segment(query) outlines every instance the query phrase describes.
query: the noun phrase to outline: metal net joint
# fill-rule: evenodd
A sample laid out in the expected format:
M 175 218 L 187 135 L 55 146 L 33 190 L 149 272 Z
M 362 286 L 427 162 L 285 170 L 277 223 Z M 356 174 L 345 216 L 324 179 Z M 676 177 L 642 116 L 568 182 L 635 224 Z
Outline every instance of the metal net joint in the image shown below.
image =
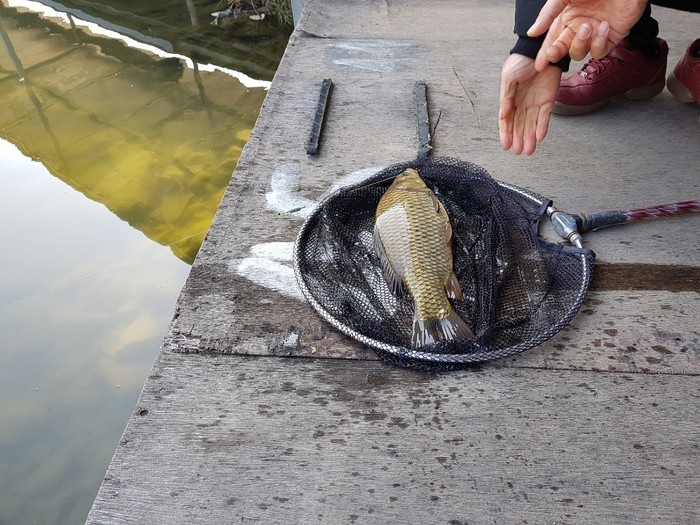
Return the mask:
M 569 242 L 574 246 L 578 248 L 583 248 L 583 238 L 578 231 L 576 221 L 572 216 L 557 209 L 551 206 L 547 208 L 547 213 L 550 218 L 553 227 L 556 233 L 563 239 Z

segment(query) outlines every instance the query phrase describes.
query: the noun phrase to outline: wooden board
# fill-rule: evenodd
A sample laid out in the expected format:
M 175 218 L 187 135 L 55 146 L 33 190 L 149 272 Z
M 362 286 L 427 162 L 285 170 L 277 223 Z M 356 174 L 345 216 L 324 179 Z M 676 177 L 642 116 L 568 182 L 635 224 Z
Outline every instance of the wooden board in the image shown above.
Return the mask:
M 700 382 L 698 377 L 485 368 L 479 371 L 432 375 L 403 371 L 374 362 L 164 354 L 159 357 L 88 518 L 87 524 L 336 523 L 436 523 L 561 524 L 622 523 L 628 524 L 697 523 L 700 515 L 696 504 L 700 463 L 699 425 L 696 415 Z

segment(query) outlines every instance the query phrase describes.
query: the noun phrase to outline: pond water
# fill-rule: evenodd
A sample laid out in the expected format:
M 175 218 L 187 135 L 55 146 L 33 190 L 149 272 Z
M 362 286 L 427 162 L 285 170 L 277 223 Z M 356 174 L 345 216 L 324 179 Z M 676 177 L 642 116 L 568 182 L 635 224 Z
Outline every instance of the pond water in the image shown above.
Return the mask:
M 41 2 L 2 0 L 0 7 L 0 237 L 0 438 L 0 525 L 44 523 L 68 524 L 83 523 L 173 314 L 175 301 L 251 130 L 291 29 L 268 22 L 222 28 L 209 25 L 210 13 L 222 8 L 219 2 L 104 2 Z

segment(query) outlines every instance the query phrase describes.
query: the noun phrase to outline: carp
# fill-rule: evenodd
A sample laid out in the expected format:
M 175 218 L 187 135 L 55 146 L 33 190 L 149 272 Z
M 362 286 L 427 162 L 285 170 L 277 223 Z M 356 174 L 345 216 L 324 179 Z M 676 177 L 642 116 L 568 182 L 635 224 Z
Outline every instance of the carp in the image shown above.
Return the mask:
M 436 196 L 427 186 L 416 170 L 409 168 L 398 176 L 380 199 L 375 214 L 374 245 L 381 262 L 382 272 L 392 293 L 399 294 L 403 285 L 414 302 L 414 312 L 411 343 L 414 349 L 436 342 L 460 339 L 466 340 L 474 337 L 472 330 L 453 308 L 448 298 L 463 299 L 461 288 L 453 269 L 452 230 L 447 212 Z

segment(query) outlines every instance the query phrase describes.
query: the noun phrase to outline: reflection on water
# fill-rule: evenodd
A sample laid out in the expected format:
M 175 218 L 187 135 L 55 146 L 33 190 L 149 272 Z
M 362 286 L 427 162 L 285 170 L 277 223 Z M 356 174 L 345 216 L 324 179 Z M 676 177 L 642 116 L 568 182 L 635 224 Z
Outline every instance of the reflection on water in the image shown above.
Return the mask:
M 5 141 L 0 146 L 2 165 L 0 172 L 0 217 L 3 257 L 0 265 L 4 277 L 0 282 L 0 484 L 0 522 L 4 525 L 39 523 L 82 523 L 153 359 L 171 315 L 174 300 L 190 267 L 172 255 L 167 248 L 154 243 L 103 208 L 50 175 L 41 164 L 29 160 Z
M 77 45 L 74 31 L 30 13 L 21 14 L 8 10 L 2 13 L 7 52 L 0 57 L 0 135 L 17 145 L 26 155 L 39 160 L 56 176 L 93 200 L 103 203 L 113 212 L 160 244 L 169 245 L 180 258 L 191 263 L 221 199 L 223 191 L 253 125 L 265 94 L 265 89 L 249 89 L 233 76 L 186 67 L 180 59 L 154 57 L 100 37 L 85 34 Z
M 250 78 L 278 61 L 282 52 L 258 61 L 259 49 L 270 49 L 268 41 L 231 40 L 231 33 L 194 24 L 216 10 L 217 2 L 108 2 L 102 14 L 96 1 L 69 1 L 71 16 L 38 14 L 30 2 L 0 0 L 0 100 L 0 273 L 0 494 L 0 525 L 31 523 L 81 523 L 85 518 L 172 315 L 175 300 L 216 209 L 265 96 L 264 84 Z M 99 15 L 109 30 L 119 29 L 130 38 L 109 39 L 93 26 Z M 161 48 L 139 49 L 128 39 L 141 35 L 148 45 Z M 240 67 L 246 74 L 231 71 L 232 66 L 257 60 L 261 66 Z M 181 24 L 183 39 L 177 39 L 177 24 Z M 216 56 L 227 57 L 211 66 Z

